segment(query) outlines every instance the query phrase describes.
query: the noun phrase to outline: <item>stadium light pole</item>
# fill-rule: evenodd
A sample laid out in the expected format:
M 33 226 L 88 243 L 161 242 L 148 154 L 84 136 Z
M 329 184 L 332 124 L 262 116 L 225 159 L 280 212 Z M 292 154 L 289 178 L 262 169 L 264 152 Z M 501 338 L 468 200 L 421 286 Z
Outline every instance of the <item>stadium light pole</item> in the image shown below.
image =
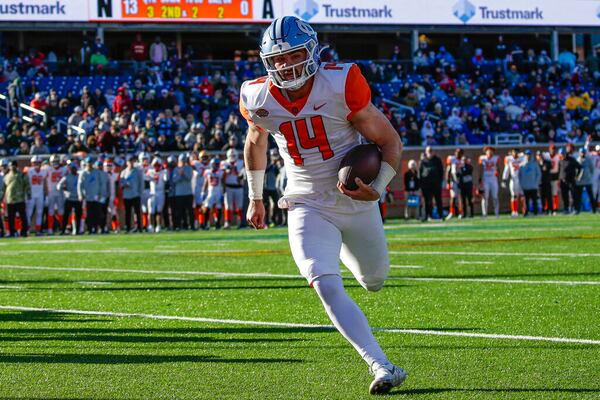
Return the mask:
M 551 37 L 551 56 L 553 61 L 558 61 L 559 49 L 559 36 L 558 32 L 555 28 L 552 32 Z

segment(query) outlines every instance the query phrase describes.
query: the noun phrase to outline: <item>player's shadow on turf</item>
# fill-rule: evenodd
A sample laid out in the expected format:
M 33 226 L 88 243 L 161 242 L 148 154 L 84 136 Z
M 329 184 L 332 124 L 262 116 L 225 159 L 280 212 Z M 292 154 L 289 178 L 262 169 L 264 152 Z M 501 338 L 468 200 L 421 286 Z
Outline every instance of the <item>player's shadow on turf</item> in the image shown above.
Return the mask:
M 16 342 L 39 341 L 80 341 L 103 342 L 138 343 L 241 343 L 269 343 L 302 341 L 302 339 L 292 338 L 227 338 L 192 336 L 168 336 L 146 335 L 131 335 L 125 331 L 119 331 L 120 335 L 105 335 L 79 334 L 78 330 L 71 330 L 71 334 L 58 335 L 45 333 L 33 332 L 20 336 L 18 330 L 6 330 L 11 331 L 11 335 L 4 336 L 0 336 L 0 342 Z
M 75 322 L 79 323 L 92 322 L 99 322 L 106 321 L 103 319 L 81 318 L 72 314 L 57 313 L 39 312 L 40 311 L 32 312 L 24 311 L 22 312 L 4 312 L 0 313 L 0 323 L 3 322 Z
M 207 355 L 202 356 L 186 355 L 170 355 L 166 356 L 156 355 L 134 355 L 112 354 L 0 354 L 0 363 L 37 363 L 60 364 L 144 364 L 189 362 L 196 363 L 241 363 L 245 364 L 258 363 L 297 363 L 304 362 L 304 360 L 298 359 L 268 358 L 221 358 L 217 356 Z
M 423 388 L 419 389 L 415 389 L 401 390 L 390 392 L 389 395 L 424 395 L 444 393 L 469 393 L 474 392 L 497 393 L 559 393 L 600 393 L 600 388 L 595 389 L 581 388 L 467 388 Z

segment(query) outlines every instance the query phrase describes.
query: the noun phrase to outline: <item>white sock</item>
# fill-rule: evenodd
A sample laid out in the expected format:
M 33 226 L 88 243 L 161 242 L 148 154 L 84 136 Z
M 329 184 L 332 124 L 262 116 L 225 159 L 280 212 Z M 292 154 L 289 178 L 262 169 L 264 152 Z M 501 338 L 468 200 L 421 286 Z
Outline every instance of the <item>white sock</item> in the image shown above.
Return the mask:
M 319 296 L 328 315 L 335 326 L 338 330 L 352 345 L 368 365 L 370 366 L 374 363 L 381 365 L 389 364 L 389 361 L 374 337 L 365 315 L 352 299 L 348 296 L 344 288 L 341 277 L 337 275 L 327 275 L 319 278 L 313 282 L 313 286 Z

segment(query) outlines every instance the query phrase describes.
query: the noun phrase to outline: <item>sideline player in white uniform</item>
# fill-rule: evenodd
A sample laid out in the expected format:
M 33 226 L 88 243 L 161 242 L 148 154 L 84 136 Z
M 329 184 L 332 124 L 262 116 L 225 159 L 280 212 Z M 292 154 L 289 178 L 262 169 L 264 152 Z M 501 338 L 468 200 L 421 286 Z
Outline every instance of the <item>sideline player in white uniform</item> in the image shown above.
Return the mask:
M 148 231 L 159 233 L 161 229 L 162 221 L 162 216 L 165 200 L 165 188 L 168 177 L 167 171 L 162 168 L 162 161 L 159 157 L 152 159 L 152 167 L 148 172 L 148 177 L 150 184 L 150 195 L 148 199 L 149 222 Z
M 510 178 L 509 186 L 511 197 L 511 216 L 515 217 L 519 215 L 518 208 L 519 210 L 519 204 L 523 204 L 524 198 L 523 200 L 524 193 L 519 183 L 519 170 L 525 161 L 524 157 L 520 155 L 518 149 L 512 149 L 509 155 L 506 156 L 504 160 L 504 168 L 502 178 L 502 186 L 504 189 Z
M 204 173 L 204 180 L 202 192 L 204 199 L 203 205 L 204 223 L 203 229 L 209 229 L 210 223 L 210 214 L 212 210 L 215 215 L 215 228 L 220 230 L 221 222 L 222 207 L 224 188 L 224 176 L 225 172 L 220 168 L 220 161 L 218 158 L 214 158 L 210 161 L 209 168 Z
M 487 217 L 488 213 L 488 207 L 490 196 L 493 202 L 495 215 L 499 216 L 498 180 L 499 156 L 494 154 L 495 150 L 490 146 L 484 147 L 485 155 L 481 155 L 479 159 L 480 171 L 480 176 L 483 184 L 484 194 L 482 201 L 482 213 L 483 217 Z
M 108 202 L 108 217 L 111 223 L 111 227 L 114 232 L 118 232 L 119 228 L 118 212 L 117 207 L 117 190 L 120 173 L 116 172 L 115 167 L 114 160 L 110 159 L 106 159 L 104 162 L 104 169 L 108 176 L 109 185 Z
M 552 209 L 556 212 L 556 210 L 559 210 L 560 200 L 560 187 L 559 172 L 560 154 L 558 153 L 554 144 L 549 144 L 549 158 L 551 162 L 551 171 L 550 169 L 552 195 L 553 205 Z
M 149 222 L 148 217 L 148 200 L 150 196 L 150 182 L 148 177 L 148 173 L 152 168 L 150 164 L 150 155 L 146 152 L 142 152 L 138 155 L 139 167 L 144 177 L 144 183 L 143 189 L 141 195 L 141 199 L 142 227 L 139 229 L 144 229 L 148 226 Z
M 226 154 L 227 158 L 222 164 L 225 174 L 224 178 L 225 186 L 225 196 L 224 200 L 225 218 L 224 228 L 229 228 L 233 220 L 234 211 L 238 218 L 238 223 L 241 223 L 241 211 L 243 207 L 243 192 L 242 179 L 244 172 L 244 163 L 239 157 L 237 150 L 233 149 L 229 149 Z
M 35 229 L 37 235 L 41 235 L 41 228 L 44 204 L 44 199 L 48 192 L 46 186 L 47 170 L 41 168 L 41 160 L 39 156 L 35 155 L 31 159 L 31 166 L 27 172 L 31 189 L 31 198 L 26 203 L 26 207 L 28 222 L 31 222 L 33 214 L 35 210 Z
M 273 135 L 286 166 L 288 185 L 279 206 L 288 209 L 288 227 L 291 252 L 300 271 L 319 296 L 327 313 L 338 330 L 353 346 L 368 365 L 374 377 L 369 390 L 373 394 L 386 393 L 403 382 L 408 375 L 389 361 L 374 337 L 364 314 L 345 291 L 339 268 L 340 258 L 363 287 L 371 292 L 381 290 L 390 269 L 386 241 L 377 202 L 399 167 L 401 146 L 398 135 L 387 119 L 370 103 L 370 88 L 356 64 L 320 64 L 317 35 L 309 24 L 295 17 L 286 16 L 273 21 L 263 35 L 260 54 L 269 76 L 244 82 L 241 89 L 240 110 L 250 125 L 245 145 L 245 164 L 247 171 L 250 202 L 247 216 L 249 224 L 258 229 L 265 229 L 265 206 L 262 199 L 264 176 L 267 163 L 268 134 Z M 383 160 L 379 175 L 370 187 L 357 179 L 358 190 L 349 191 L 338 182 L 337 172 L 340 161 L 348 151 L 360 143 L 360 134 L 380 147 Z
M 192 181 L 192 187 L 194 195 L 194 215 L 196 220 L 202 228 L 205 224 L 204 214 L 202 210 L 204 199 L 203 191 L 204 181 L 204 173 L 208 170 L 210 157 L 208 153 L 204 150 L 199 153 L 199 159 L 192 165 L 194 169 L 194 173 Z
M 66 167 L 60 165 L 60 161 L 57 155 L 51 155 L 49 162 L 50 162 L 50 166 L 46 168 L 47 174 L 47 180 L 46 184 L 48 192 L 47 201 L 48 212 L 47 214 L 48 234 L 52 236 L 55 217 L 59 227 L 62 228 L 62 222 L 65 200 L 63 191 L 58 189 L 58 184 L 60 181 L 67 173 Z
M 450 208 L 448 216 L 445 218 L 448 220 L 457 215 L 461 218 L 462 200 L 461 202 L 460 190 L 458 186 L 458 171 L 461 165 L 464 152 L 461 148 L 455 150 L 455 154 L 447 156 L 446 165 L 446 175 L 447 183 L 450 195 Z

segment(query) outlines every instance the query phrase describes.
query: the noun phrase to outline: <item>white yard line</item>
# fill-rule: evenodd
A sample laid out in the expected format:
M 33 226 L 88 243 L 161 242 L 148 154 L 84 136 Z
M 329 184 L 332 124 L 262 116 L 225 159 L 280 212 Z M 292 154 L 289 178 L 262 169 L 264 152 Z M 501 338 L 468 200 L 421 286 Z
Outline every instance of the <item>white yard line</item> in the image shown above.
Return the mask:
M 600 285 L 600 281 L 579 281 L 557 280 L 532 280 L 510 279 L 491 279 L 469 278 L 451 278 L 407 277 L 389 277 L 388 280 L 418 281 L 447 282 L 470 283 L 486 283 L 509 284 L 539 284 L 562 285 L 572 286 L 591 285 Z
M 112 285 L 113 283 L 114 282 L 100 281 L 77 281 L 76 283 L 88 285 Z
M 420 269 L 424 268 L 423 266 L 415 265 L 390 265 L 390 268 L 401 269 Z
M 524 257 L 524 260 L 543 261 L 558 261 L 561 259 L 554 257 L 555 258 L 545 257 Z
M 470 265 L 468 264 L 481 265 L 492 265 L 495 263 L 491 261 L 472 261 L 460 260 L 455 262 L 457 264 Z
M 21 289 L 24 287 L 20 286 L 6 285 L 0 285 L 0 289 Z
M 214 276 L 225 277 L 252 277 L 259 278 L 263 277 L 289 279 L 305 279 L 301 276 L 292 274 L 252 273 L 219 272 L 217 271 L 189 271 L 167 270 L 148 270 L 126 269 L 100 268 L 82 268 L 60 267 L 34 266 L 0 265 L 0 269 L 48 270 L 86 272 L 115 273 L 163 274 L 184 275 Z M 514 284 L 545 284 L 575 286 L 586 285 L 600 285 L 600 281 L 580 281 L 558 280 L 528 280 L 506 279 L 453 278 L 419 277 L 402 277 L 392 276 L 387 279 L 390 280 L 436 282 L 481 283 Z M 349 276 L 345 279 L 355 279 Z
M 487 252 L 465 251 L 389 251 L 390 254 L 399 255 L 450 255 L 473 256 L 521 256 L 525 257 L 529 256 L 536 257 L 538 256 L 543 257 L 600 257 L 600 253 L 531 253 L 509 252 Z
M 222 319 L 207 318 L 149 314 L 141 313 L 129 313 L 102 311 L 76 310 L 68 309 L 58 309 L 1 305 L 0 309 L 14 311 L 37 312 L 56 313 L 82 315 L 90 315 L 129 318 L 145 318 L 161 320 L 173 320 L 222 324 L 243 325 L 266 326 L 297 328 L 336 329 L 332 326 L 328 325 L 309 324 L 280 322 L 244 320 Z M 541 341 L 562 343 L 583 344 L 600 345 L 600 340 L 554 337 L 496 334 L 465 332 L 410 329 L 375 328 L 374 331 L 390 333 L 395 333 L 440 336 L 466 337 L 505 340 Z

